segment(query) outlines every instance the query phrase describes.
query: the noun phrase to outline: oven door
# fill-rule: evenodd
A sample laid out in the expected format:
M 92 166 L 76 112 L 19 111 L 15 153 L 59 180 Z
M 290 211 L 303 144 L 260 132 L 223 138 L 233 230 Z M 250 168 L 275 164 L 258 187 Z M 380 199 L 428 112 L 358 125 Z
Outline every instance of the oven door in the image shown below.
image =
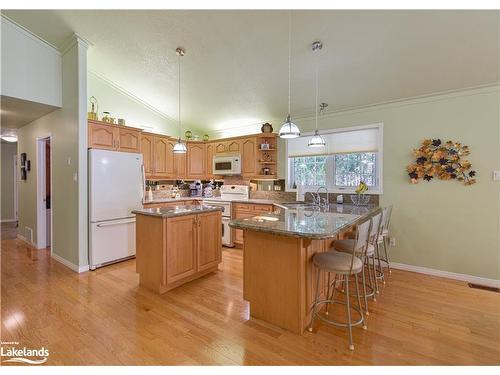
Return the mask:
M 232 230 L 229 225 L 230 219 L 229 217 L 222 217 L 222 244 L 227 247 L 233 247 L 234 245 L 233 241 L 232 240 Z

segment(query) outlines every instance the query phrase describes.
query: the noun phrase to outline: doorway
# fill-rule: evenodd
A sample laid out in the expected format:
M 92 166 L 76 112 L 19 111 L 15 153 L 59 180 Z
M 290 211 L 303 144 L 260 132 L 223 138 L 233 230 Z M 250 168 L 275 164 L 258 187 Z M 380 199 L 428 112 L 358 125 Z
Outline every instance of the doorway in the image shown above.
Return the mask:
M 51 137 L 37 138 L 37 248 L 48 248 L 52 251 L 52 244 L 53 240 L 52 235 L 52 198 L 52 176 L 51 172 L 52 168 L 52 153 Z

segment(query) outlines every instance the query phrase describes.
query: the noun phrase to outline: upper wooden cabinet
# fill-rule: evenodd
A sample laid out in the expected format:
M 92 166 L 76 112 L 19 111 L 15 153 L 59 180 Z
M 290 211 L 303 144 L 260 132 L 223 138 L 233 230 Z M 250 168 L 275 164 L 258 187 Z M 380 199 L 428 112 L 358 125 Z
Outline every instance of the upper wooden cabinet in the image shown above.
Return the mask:
M 205 163 L 206 155 L 206 148 L 204 143 L 187 143 L 187 178 L 194 179 L 201 179 L 205 178 L 206 162 Z
M 206 178 L 209 179 L 214 178 L 213 171 L 213 157 L 215 154 L 215 144 L 213 143 L 208 143 L 206 144 L 205 153 L 205 160 L 206 164 L 205 171 Z
M 133 128 L 121 126 L 95 121 L 88 121 L 88 147 L 91 148 L 111 150 L 126 152 L 141 152 L 141 130 Z
M 172 150 L 173 146 L 170 138 L 162 136 L 154 136 L 154 176 L 160 178 L 167 178 L 173 175 L 173 157 Z
M 257 153 L 256 146 L 257 148 L 256 142 L 256 138 L 250 137 L 251 138 L 246 138 L 242 140 L 242 163 L 241 168 L 243 177 L 252 177 L 258 174 L 257 171 L 256 157 Z
M 176 179 L 186 179 L 187 177 L 187 155 L 188 154 L 185 153 L 181 154 L 173 154 L 174 170 L 174 174 L 173 178 Z M 174 143 L 175 145 L 175 140 Z
M 153 153 L 154 145 L 154 134 L 142 133 L 141 136 L 141 151 L 143 156 L 143 160 L 144 170 L 146 177 L 152 176 L 154 172 L 154 151 Z
M 239 153 L 241 152 L 241 148 L 242 140 L 238 139 L 236 140 L 231 140 L 227 142 L 227 152 L 232 153 Z

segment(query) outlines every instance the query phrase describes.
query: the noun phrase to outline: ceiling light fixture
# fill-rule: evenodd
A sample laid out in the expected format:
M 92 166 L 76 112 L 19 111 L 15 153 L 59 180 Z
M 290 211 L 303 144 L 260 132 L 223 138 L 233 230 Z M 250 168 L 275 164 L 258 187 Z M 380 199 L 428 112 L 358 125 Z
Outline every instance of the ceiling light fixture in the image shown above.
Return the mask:
M 179 137 L 177 142 L 173 148 L 173 154 L 182 154 L 187 152 L 186 144 L 182 142 L 181 137 L 182 132 L 181 119 L 181 57 L 185 55 L 185 50 L 181 47 L 176 48 L 176 53 L 178 56 L 178 111 L 179 133 Z
M 13 143 L 18 141 L 18 137 L 15 135 L 1 135 L 0 138 L 5 141 Z
M 319 134 L 318 127 L 318 112 L 321 112 L 327 105 L 326 103 L 322 103 L 318 108 L 318 97 L 319 92 L 318 85 L 319 87 L 318 80 L 318 58 L 316 59 L 315 78 L 315 134 L 310 140 L 308 144 L 309 147 L 319 148 L 320 147 L 325 147 L 326 143 L 325 139 Z M 322 50 L 322 44 L 319 40 L 312 43 L 312 51 L 315 52 Z M 322 105 L 326 104 L 326 106 Z
M 292 138 L 296 138 L 300 136 L 300 130 L 291 120 L 291 14 L 291 10 L 289 16 L 289 36 L 288 67 L 288 114 L 285 123 L 281 127 L 279 133 L 280 138 L 290 139 Z

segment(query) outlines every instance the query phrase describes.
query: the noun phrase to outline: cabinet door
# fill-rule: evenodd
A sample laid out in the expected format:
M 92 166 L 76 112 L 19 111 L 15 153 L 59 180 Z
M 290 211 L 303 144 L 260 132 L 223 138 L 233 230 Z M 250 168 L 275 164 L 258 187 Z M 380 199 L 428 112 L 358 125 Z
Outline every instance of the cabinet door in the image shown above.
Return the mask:
M 137 130 L 128 129 L 124 128 L 117 128 L 118 132 L 118 151 L 127 152 L 132 152 L 136 153 L 140 152 L 140 147 L 141 143 L 140 140 L 141 132 Z
M 218 141 L 216 142 L 215 143 L 215 152 L 218 154 L 227 152 L 227 142 L 225 141 Z
M 88 147 L 91 148 L 111 150 L 115 150 L 117 146 L 117 130 L 115 127 L 103 124 L 99 124 L 88 122 Z
M 196 271 L 196 241 L 196 216 L 194 215 L 176 217 L 167 219 L 167 249 L 166 247 L 167 284 L 172 283 L 195 273 Z
M 253 217 L 257 215 L 255 213 L 240 211 L 234 211 L 235 220 L 236 219 Z M 243 242 L 243 230 L 239 229 L 234 229 L 234 242 L 238 244 L 242 244 Z
M 143 160 L 144 170 L 147 178 L 154 174 L 154 170 L 153 166 L 154 162 L 153 156 L 154 140 L 154 136 L 150 135 L 142 134 L 141 137 L 141 151 L 143 156 Z
M 233 153 L 240 153 L 241 151 L 241 142 L 242 141 L 238 140 L 227 141 L 227 151 Z
M 245 177 L 251 177 L 256 175 L 256 142 L 255 138 L 244 138 L 242 142 L 242 175 Z
M 205 144 L 193 143 L 189 143 L 187 146 L 187 172 L 188 178 L 193 179 L 203 179 L 205 176 Z
M 173 174 L 175 179 L 183 179 L 187 177 L 187 154 L 185 153 L 183 154 L 173 154 L 174 169 L 174 173 Z
M 169 143 L 169 139 L 165 137 L 155 136 L 154 139 L 154 146 L 153 150 L 154 162 L 153 170 L 156 177 L 169 177 L 169 171 L 170 173 L 168 162 L 168 157 L 171 152 L 171 147 Z M 173 168 L 173 162 L 172 165 Z
M 215 153 L 215 144 L 211 143 L 207 143 L 206 146 L 205 151 L 206 149 L 205 156 L 206 154 L 205 160 L 206 164 L 205 171 L 206 178 L 209 179 L 214 178 L 213 171 L 213 157 Z
M 220 212 L 211 212 L 198 215 L 198 230 L 197 234 L 198 238 L 197 270 L 200 271 L 216 266 L 221 262 L 221 255 L 222 245 L 221 241 L 222 233 L 222 225 Z

